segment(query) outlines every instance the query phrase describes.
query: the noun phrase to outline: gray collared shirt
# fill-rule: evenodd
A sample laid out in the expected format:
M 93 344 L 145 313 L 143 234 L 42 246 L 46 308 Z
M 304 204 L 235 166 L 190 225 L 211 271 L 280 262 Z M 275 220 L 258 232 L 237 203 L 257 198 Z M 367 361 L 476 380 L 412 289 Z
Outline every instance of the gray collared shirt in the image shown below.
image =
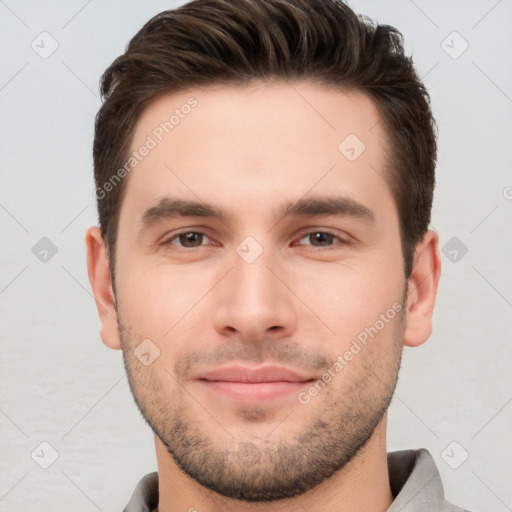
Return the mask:
M 445 501 L 443 488 L 439 473 L 432 457 L 428 451 L 424 449 L 418 450 L 407 450 L 388 453 L 388 462 L 390 485 L 394 500 L 387 512 L 470 512 Z M 151 512 L 158 506 L 158 473 L 154 472 L 145 476 L 138 484 L 129 502 L 123 512 Z

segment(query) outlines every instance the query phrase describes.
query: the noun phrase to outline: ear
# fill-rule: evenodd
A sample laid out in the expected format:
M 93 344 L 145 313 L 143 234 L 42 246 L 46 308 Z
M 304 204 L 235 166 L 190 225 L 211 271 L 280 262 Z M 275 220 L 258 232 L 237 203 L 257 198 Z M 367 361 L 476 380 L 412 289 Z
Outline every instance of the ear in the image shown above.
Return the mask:
M 421 242 L 417 244 L 414 255 L 413 269 L 408 282 L 407 311 L 407 321 L 404 336 L 404 345 L 412 347 L 419 346 L 428 339 L 432 331 L 432 315 L 440 276 L 441 266 L 438 235 L 434 232 L 429 230 L 424 236 Z
M 120 349 L 121 347 L 115 302 L 105 244 L 99 227 L 95 226 L 88 229 L 86 236 L 87 259 L 88 275 L 96 303 L 101 324 L 100 335 L 105 345 L 113 349 Z

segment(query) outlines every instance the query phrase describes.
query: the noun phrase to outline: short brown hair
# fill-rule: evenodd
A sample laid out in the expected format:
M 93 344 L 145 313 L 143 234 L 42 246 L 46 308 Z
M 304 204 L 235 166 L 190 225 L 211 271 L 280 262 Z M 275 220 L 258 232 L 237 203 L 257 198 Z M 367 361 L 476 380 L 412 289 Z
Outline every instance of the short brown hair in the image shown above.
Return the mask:
M 211 84 L 242 85 L 257 80 L 309 81 L 320 85 L 364 92 L 376 102 L 389 138 L 389 181 L 399 213 L 405 277 L 411 274 L 415 246 L 427 231 L 430 219 L 435 177 L 436 149 L 435 123 L 431 113 L 429 96 L 414 68 L 412 59 L 405 55 L 400 32 L 391 26 L 377 24 L 355 13 L 339 0 L 194 0 L 176 9 L 162 12 L 148 21 L 129 43 L 124 54 L 118 57 L 104 73 L 101 80 L 101 91 L 104 101 L 96 117 L 93 157 L 100 226 L 107 247 L 112 273 L 120 208 L 126 183 L 126 178 L 117 186 L 105 187 L 126 161 L 135 126 L 144 108 L 161 94 Z

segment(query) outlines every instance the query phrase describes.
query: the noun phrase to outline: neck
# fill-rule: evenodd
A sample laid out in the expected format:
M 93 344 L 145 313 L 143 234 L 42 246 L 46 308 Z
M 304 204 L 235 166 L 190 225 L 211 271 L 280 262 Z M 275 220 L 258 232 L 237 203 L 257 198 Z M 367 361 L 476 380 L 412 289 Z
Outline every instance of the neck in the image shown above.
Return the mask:
M 268 503 L 251 503 L 228 498 L 211 491 L 196 482 L 180 470 L 160 439 L 155 436 L 155 442 L 159 476 L 159 501 L 158 512 L 194 511 L 207 512 L 289 512 L 301 509 L 310 512 L 320 511 L 325 512 L 383 512 L 389 509 L 393 499 L 389 484 L 386 444 L 386 415 L 384 415 L 366 446 L 344 467 L 328 479 L 310 490 L 296 497 Z

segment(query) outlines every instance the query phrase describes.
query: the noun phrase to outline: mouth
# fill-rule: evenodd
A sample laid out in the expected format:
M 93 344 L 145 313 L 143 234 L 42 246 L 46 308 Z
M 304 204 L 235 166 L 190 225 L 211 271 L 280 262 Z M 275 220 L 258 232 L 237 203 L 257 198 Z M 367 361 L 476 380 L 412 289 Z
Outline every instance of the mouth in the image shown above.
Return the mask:
M 313 382 L 314 378 L 283 367 L 269 366 L 254 368 L 239 366 L 230 366 L 204 373 L 198 377 L 197 381 L 213 394 L 221 395 L 237 401 L 250 402 L 272 401 L 292 394 L 296 394 L 302 389 Z

